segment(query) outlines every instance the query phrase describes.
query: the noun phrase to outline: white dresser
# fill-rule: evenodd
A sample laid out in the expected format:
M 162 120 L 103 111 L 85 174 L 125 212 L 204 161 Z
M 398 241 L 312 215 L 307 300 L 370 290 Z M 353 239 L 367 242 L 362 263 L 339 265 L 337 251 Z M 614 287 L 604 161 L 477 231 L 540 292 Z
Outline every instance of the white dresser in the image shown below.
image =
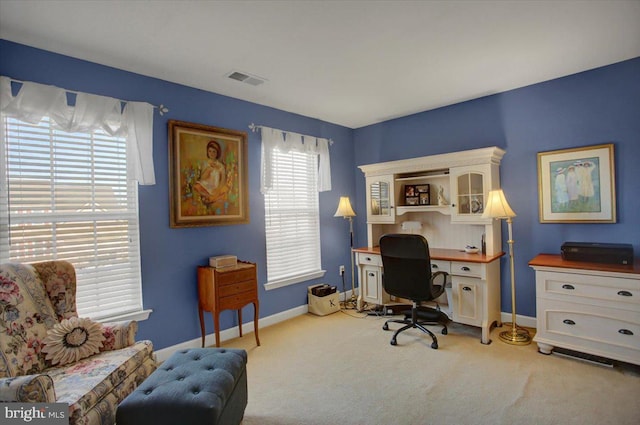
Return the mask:
M 630 266 L 570 261 L 563 260 L 560 255 L 540 254 L 528 263 L 536 272 L 537 332 L 534 338 L 541 353 L 550 354 L 555 347 L 559 347 L 635 364 L 640 364 L 640 259 Z

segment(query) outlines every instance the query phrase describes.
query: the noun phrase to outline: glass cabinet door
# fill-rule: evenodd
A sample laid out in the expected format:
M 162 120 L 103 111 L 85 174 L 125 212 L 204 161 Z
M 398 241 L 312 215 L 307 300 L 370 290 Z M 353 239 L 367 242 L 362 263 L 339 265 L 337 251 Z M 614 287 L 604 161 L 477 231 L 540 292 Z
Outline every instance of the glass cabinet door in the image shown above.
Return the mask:
M 457 187 L 458 191 L 457 200 L 457 214 L 482 214 L 484 210 L 484 196 L 483 192 L 484 184 L 484 178 L 482 174 L 470 172 L 457 176 Z
M 368 217 L 370 221 L 381 222 L 392 222 L 394 219 L 394 214 L 392 201 L 393 197 L 393 178 L 378 177 L 368 181 Z

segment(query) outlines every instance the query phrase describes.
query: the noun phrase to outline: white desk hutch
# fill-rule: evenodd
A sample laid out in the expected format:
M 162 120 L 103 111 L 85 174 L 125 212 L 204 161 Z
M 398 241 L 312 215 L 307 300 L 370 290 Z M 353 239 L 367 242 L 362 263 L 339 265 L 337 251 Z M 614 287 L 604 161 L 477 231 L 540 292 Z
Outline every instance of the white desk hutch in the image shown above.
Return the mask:
M 354 249 L 359 285 L 357 308 L 362 311 L 365 304 L 386 305 L 394 301 L 382 288 L 382 262 L 378 246 L 379 238 L 386 233 L 408 233 L 403 227 L 403 223 L 412 221 L 409 232 L 421 233 L 429 242 L 433 270 L 443 270 L 450 274 L 451 286 L 438 302 L 453 321 L 483 328 L 481 342 L 487 344 L 491 342 L 489 336 L 492 326 L 500 324 L 500 257 L 504 255 L 501 249 L 501 225 L 499 221 L 481 218 L 489 191 L 499 188 L 499 165 L 505 151 L 496 147 L 484 148 L 360 166 L 365 175 L 367 214 L 367 247 Z M 463 249 L 468 245 L 480 246 L 484 235 L 486 253 L 466 254 Z M 407 197 L 407 191 L 415 191 L 416 197 Z M 417 230 L 415 222 L 421 223 Z

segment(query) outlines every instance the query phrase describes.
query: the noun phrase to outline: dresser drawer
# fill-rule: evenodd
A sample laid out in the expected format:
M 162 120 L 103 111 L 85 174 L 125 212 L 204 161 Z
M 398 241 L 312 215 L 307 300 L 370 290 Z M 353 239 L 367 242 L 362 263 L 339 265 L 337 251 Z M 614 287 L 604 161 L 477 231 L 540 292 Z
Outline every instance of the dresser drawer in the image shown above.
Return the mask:
M 382 261 L 381 256 L 376 254 L 362 253 L 358 253 L 357 256 L 357 263 L 363 265 L 371 265 L 381 267 L 382 265 Z
M 460 262 L 452 261 L 451 264 L 451 270 L 450 272 L 452 275 L 473 277 L 482 278 L 483 270 L 483 265 L 479 263 L 474 263 Z
M 553 300 L 545 300 L 538 310 L 538 332 L 544 337 L 568 341 L 582 346 L 603 345 L 637 350 L 640 357 L 640 312 L 625 311 L 570 303 Z
M 255 279 L 255 268 L 245 268 L 247 269 L 242 269 L 226 271 L 216 271 L 216 283 L 220 286 L 231 284 L 236 282 L 250 280 Z
M 594 303 L 598 305 L 627 309 L 640 309 L 640 284 L 637 279 L 627 279 L 623 278 L 573 274 L 553 272 L 538 272 L 536 289 L 538 297 L 562 300 L 574 302 Z

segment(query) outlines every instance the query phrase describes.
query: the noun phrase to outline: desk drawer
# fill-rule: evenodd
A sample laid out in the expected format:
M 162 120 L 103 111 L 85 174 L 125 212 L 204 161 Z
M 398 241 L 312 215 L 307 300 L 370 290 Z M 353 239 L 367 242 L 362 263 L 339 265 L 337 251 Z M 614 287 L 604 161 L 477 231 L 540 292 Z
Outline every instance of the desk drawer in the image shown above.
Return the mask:
M 256 293 L 253 291 L 249 292 L 236 294 L 224 297 L 220 297 L 219 302 L 219 310 L 234 309 L 239 309 L 247 304 L 257 300 Z
M 226 285 L 219 287 L 219 296 L 223 297 L 250 292 L 255 295 L 256 289 L 256 283 L 253 279 L 248 281 L 240 282 Z
M 219 286 L 225 285 L 232 284 L 236 282 L 250 280 L 255 278 L 255 268 L 248 268 L 244 269 L 225 271 L 216 271 L 216 281 Z
M 463 276 L 476 277 L 481 278 L 483 270 L 483 265 L 479 263 L 474 263 L 460 262 L 452 261 L 451 264 L 451 274 L 459 276 Z
M 640 281 L 636 279 L 585 275 L 551 272 L 538 272 L 538 281 L 537 296 L 545 298 L 564 299 L 568 301 L 582 302 L 627 309 L 640 309 Z
M 357 264 L 378 266 L 378 267 L 382 266 L 382 261 L 381 256 L 376 254 L 362 253 L 358 253 L 357 256 Z
M 435 260 L 431 259 L 431 264 L 432 272 L 434 273 L 440 271 L 448 273 L 451 273 L 451 263 L 450 261 L 440 260 Z

